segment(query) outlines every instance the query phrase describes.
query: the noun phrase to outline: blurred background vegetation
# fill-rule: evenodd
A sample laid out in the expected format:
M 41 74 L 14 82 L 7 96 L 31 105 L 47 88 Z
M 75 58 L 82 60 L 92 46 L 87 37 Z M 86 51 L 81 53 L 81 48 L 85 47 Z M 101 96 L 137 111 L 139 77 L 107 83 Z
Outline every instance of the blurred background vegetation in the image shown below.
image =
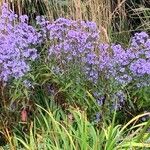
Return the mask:
M 20 15 L 22 14 L 26 14 L 30 16 L 31 20 L 35 18 L 35 16 L 39 15 L 43 15 L 47 16 L 50 20 L 54 20 L 60 17 L 64 17 L 66 18 L 88 20 L 96 22 L 99 27 L 101 31 L 101 35 L 102 41 L 106 42 L 110 41 L 117 42 L 124 44 L 128 43 L 129 38 L 133 33 L 141 30 L 150 31 L 150 1 L 148 0 L 5 0 L 5 3 L 6 2 L 10 4 L 11 9 L 12 9 L 17 13 Z M 1 0 L 1 5 L 3 1 L 4 2 L 4 0 Z M 120 37 L 125 37 L 123 38 Z

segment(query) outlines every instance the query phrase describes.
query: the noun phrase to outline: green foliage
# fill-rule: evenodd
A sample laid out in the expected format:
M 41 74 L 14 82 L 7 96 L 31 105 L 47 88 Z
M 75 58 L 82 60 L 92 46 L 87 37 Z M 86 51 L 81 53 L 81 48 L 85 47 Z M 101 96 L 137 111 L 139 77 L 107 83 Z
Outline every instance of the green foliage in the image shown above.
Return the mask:
M 149 111 L 149 108 L 150 104 L 149 106 L 150 92 L 149 94 L 150 87 L 148 86 L 149 87 L 144 87 L 140 89 L 138 89 L 132 88 L 130 93 L 130 97 L 132 100 L 132 106 L 136 108 L 133 109 L 144 111 Z
M 42 108 L 42 107 L 38 105 L 38 115 L 35 119 L 35 121 L 30 123 L 28 134 L 24 134 L 23 137 L 15 134 L 11 141 L 12 146 L 8 144 L 8 147 L 12 148 L 11 146 L 16 149 L 25 149 L 29 150 L 42 149 L 47 150 L 49 149 L 54 150 L 58 149 L 75 150 L 81 149 L 82 150 L 90 149 L 101 150 L 114 150 L 118 149 L 119 150 L 132 148 L 141 149 L 145 147 L 149 148 L 150 146 L 146 141 L 150 139 L 150 134 L 145 132 L 149 126 L 150 121 L 140 124 L 136 124 L 136 121 L 143 116 L 150 115 L 149 113 L 142 114 L 137 116 L 124 125 L 115 125 L 115 114 L 112 122 L 107 123 L 103 122 L 100 126 L 94 126 L 89 122 L 85 111 L 78 110 L 73 108 L 69 108 L 67 116 L 63 111 L 56 111 L 46 110 Z

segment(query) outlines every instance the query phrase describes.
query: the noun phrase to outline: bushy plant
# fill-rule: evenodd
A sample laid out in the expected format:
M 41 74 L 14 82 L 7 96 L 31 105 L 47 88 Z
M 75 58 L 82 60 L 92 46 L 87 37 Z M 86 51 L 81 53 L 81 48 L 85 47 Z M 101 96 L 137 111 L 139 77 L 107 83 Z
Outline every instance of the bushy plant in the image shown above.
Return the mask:
M 7 4 L 4 4 L 2 8 L 0 27 L 1 32 L 0 39 L 1 46 L 0 65 L 1 63 L 0 74 L 1 82 L 10 83 L 11 79 L 20 79 L 30 71 L 31 63 L 34 61 L 37 66 L 32 66 L 33 69 L 31 74 L 37 84 L 53 83 L 57 80 L 57 84 L 60 84 L 60 87 L 54 87 L 55 91 L 62 91 L 61 86 L 63 87 L 68 96 L 70 94 L 71 101 L 75 101 L 81 99 L 81 101 L 77 101 L 83 106 L 84 102 L 82 99 L 92 98 L 99 106 L 109 108 L 112 110 L 116 109 L 120 110 L 125 104 L 127 96 L 124 88 L 126 88 L 134 86 L 140 88 L 149 86 L 150 54 L 150 39 L 147 33 L 143 32 L 135 34 L 127 48 L 123 48 L 120 44 L 106 43 L 100 43 L 100 36 L 101 34 L 97 26 L 94 22 L 60 18 L 52 22 L 41 16 L 37 16 L 36 21 L 36 28 L 28 24 L 28 16 L 25 15 L 18 17 L 13 11 L 9 10 Z M 32 85 L 26 79 L 23 83 L 28 86 Z M 89 110 L 92 103 L 86 102 Z M 79 96 L 72 94 L 79 92 L 83 93 Z M 48 75 L 50 77 L 45 80 L 44 76 Z M 76 86 L 80 87 L 78 92 Z M 39 61 L 35 61 L 38 56 Z
M 58 112 L 56 121 L 52 113 L 45 110 L 43 111 L 47 113 L 41 113 L 34 124 L 40 126 L 40 130 L 44 133 L 43 138 L 49 148 L 68 148 L 72 143 L 72 150 L 76 147 L 83 149 L 91 148 L 112 149 L 116 147 L 130 147 L 130 141 L 126 140 L 125 145 L 123 140 L 118 139 L 118 137 L 124 138 L 123 132 L 130 122 L 121 130 L 118 126 L 114 127 L 114 121 L 109 127 L 105 129 L 105 125 L 112 120 L 115 111 L 117 119 L 121 116 L 120 122 L 124 123 L 128 117 L 126 112 L 134 115 L 131 110 L 138 111 L 136 110 L 146 111 L 149 100 L 149 95 L 147 92 L 149 88 L 150 78 L 150 38 L 148 34 L 144 32 L 137 33 L 132 37 L 128 47 L 124 47 L 120 44 L 110 43 L 100 43 L 101 32 L 94 22 L 78 20 L 74 20 L 63 18 L 59 18 L 51 22 L 42 16 L 37 16 L 34 26 L 28 23 L 29 19 L 27 15 L 17 16 L 13 11 L 9 10 L 8 5 L 4 3 L 0 17 L 0 78 L 1 86 L 0 88 L 1 108 L 7 108 L 4 114 L 10 114 L 6 112 L 8 111 L 12 112 L 16 111 L 17 105 L 14 101 L 17 100 L 22 105 L 18 107 L 20 115 L 20 121 L 25 120 L 28 126 L 33 125 L 30 121 L 34 118 L 29 119 L 29 109 L 36 112 L 34 103 L 38 103 L 46 109 L 55 109 L 53 110 Z M 36 143 L 41 144 L 35 138 L 32 131 L 32 127 L 30 127 L 30 137 L 26 139 L 26 144 L 21 138 L 16 140 L 21 142 L 27 149 L 34 149 Z M 68 113 L 68 109 L 71 105 L 75 109 L 84 112 L 84 116 L 78 112 L 71 112 L 70 117 L 75 120 L 68 126 L 67 122 L 61 113 Z M 130 136 L 134 138 L 132 143 L 135 147 L 139 143 L 140 137 L 145 131 L 140 132 L 140 136 L 135 136 L 131 134 Z M 50 133 L 50 123 L 58 128 L 52 133 Z M 95 145 L 99 142 L 99 135 L 104 139 L 101 144 Z M 42 125 L 47 127 L 48 134 L 43 130 Z M 6 107 L 6 102 L 10 101 L 10 105 Z M 49 140 L 49 135 L 54 137 Z M 48 115 L 48 121 L 44 118 Z M 4 91 L 4 84 L 6 89 L 8 90 Z M 46 106 L 53 105 L 50 108 Z M 60 118 L 66 122 L 60 121 Z M 92 134 L 94 130 L 94 139 Z M 8 98 L 4 98 L 6 94 Z M 116 146 L 118 142 L 120 146 Z M 27 142 L 29 138 L 30 143 Z M 100 126 L 100 129 L 96 128 Z
M 148 35 L 144 32 L 138 33 L 132 38 L 128 48 L 124 48 L 119 44 L 100 44 L 99 39 L 100 33 L 95 23 L 91 22 L 77 21 L 61 18 L 60 18 L 55 21 L 51 23 L 47 21 L 42 18 L 40 23 L 40 17 L 38 17 L 38 24 L 42 25 L 41 30 L 43 34 L 44 40 L 49 41 L 50 45 L 48 48 L 49 59 L 57 59 L 58 67 L 63 67 L 68 65 L 68 67 L 70 62 L 77 65 L 80 64 L 84 72 L 87 76 L 87 78 L 94 81 L 94 84 L 102 75 L 106 76 L 106 79 L 113 77 L 116 81 L 122 85 L 128 84 L 134 80 L 134 83 L 138 85 L 143 83 L 140 83 L 141 77 L 145 79 L 149 74 L 149 55 L 150 39 Z M 61 71 L 66 68 L 60 68 Z
M 23 16 L 18 17 L 15 13 L 10 10 L 8 10 L 8 6 L 9 5 L 5 4 L 2 7 L 2 13 L 0 17 L 0 33 L 1 31 L 0 38 L 0 52 L 1 50 L 0 57 L 0 78 L 1 82 L 5 82 L 11 79 L 12 77 L 17 79 L 25 75 L 30 69 L 30 61 L 34 61 L 37 57 L 37 53 L 36 46 L 38 42 L 39 35 L 36 31 L 32 26 L 28 24 L 28 16 L 25 15 Z
M 95 23 L 91 22 L 69 20 L 69 19 L 60 18 L 55 21 L 51 23 L 43 18 L 38 17 L 37 21 L 41 28 L 40 30 L 45 42 L 48 43 L 46 51 L 48 55 L 47 63 L 51 63 L 51 70 L 58 75 L 65 79 L 69 76 L 71 81 L 75 79 L 75 82 L 79 82 L 85 81 L 84 85 L 91 86 L 91 89 L 87 89 L 92 91 L 92 96 L 96 92 L 102 97 L 106 94 L 111 94 L 119 92 L 124 89 L 130 87 L 134 86 L 138 88 L 149 86 L 149 61 L 150 39 L 148 34 L 144 32 L 136 33 L 134 37 L 132 37 L 128 47 L 124 48 L 119 44 L 100 43 L 99 41 L 100 33 Z M 71 73 L 75 73 L 72 79 L 71 77 Z M 111 105 L 116 105 L 115 102 Z M 126 102 L 122 102 L 121 101 L 122 105 Z M 76 74 L 74 70 L 78 71 Z M 113 99 L 113 96 L 109 96 Z M 89 84 L 87 85 L 87 80 Z M 101 97 L 97 98 L 100 99 Z M 64 81 L 67 82 L 67 80 Z

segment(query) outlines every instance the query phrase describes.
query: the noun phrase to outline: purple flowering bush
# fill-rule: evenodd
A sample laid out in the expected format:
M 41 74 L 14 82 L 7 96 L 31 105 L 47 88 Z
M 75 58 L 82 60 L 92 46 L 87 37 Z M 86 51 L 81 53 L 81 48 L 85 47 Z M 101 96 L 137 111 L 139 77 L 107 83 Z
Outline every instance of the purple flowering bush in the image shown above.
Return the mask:
M 115 79 L 121 83 L 122 84 L 127 84 L 132 82 L 134 84 L 139 87 L 142 86 L 149 86 L 149 79 L 150 71 L 149 73 L 150 67 L 149 69 L 150 63 L 149 55 L 150 51 L 150 39 L 149 35 L 144 32 L 140 32 L 142 33 L 136 33 L 134 37 L 131 40 L 131 42 L 128 48 L 124 49 L 122 49 L 120 45 L 112 47 L 114 54 L 113 63 L 114 61 L 113 68 L 116 72 L 115 75 Z
M 17 79 L 24 76 L 30 69 L 30 62 L 35 60 L 37 57 L 37 51 L 36 46 L 38 43 L 39 34 L 36 32 L 35 28 L 28 24 L 28 16 L 24 15 L 19 17 L 12 11 L 8 9 L 8 5 L 4 4 L 2 7 L 0 18 L 0 78 L 1 82 L 5 82 L 4 83 L 13 78 Z
M 110 128 L 118 132 L 115 127 L 116 122 L 120 124 L 125 124 L 125 127 L 130 126 L 130 122 L 134 124 L 138 121 L 138 116 L 127 123 L 130 118 L 143 112 L 150 111 L 150 105 L 149 101 L 150 97 L 149 87 L 150 79 L 150 36 L 145 32 L 136 33 L 131 39 L 128 46 L 124 48 L 121 44 L 109 43 L 101 43 L 101 33 L 95 22 L 78 20 L 74 20 L 63 18 L 59 18 L 54 21 L 50 21 L 43 16 L 37 16 L 35 20 L 30 20 L 27 15 L 19 16 L 9 9 L 8 5 L 4 3 L 0 13 L 0 123 L 4 128 L 4 135 L 7 131 L 7 137 L 13 135 L 19 135 L 21 147 L 24 145 L 24 138 L 28 142 L 30 133 L 35 124 L 38 128 L 37 133 L 42 133 L 47 126 L 46 113 L 50 111 L 50 118 L 48 115 L 48 122 L 52 120 L 51 124 L 54 120 L 54 125 L 58 124 L 58 129 L 64 134 L 62 127 L 67 127 L 71 125 L 71 132 L 78 131 L 78 127 L 84 131 L 85 127 L 84 123 L 91 126 L 92 132 L 94 128 L 102 133 L 101 135 L 105 134 L 101 129 L 109 124 L 108 133 Z M 139 122 L 147 126 L 146 123 L 150 116 L 142 118 Z M 60 147 L 64 145 L 68 147 L 63 139 Z M 105 140 L 100 144 L 104 148 L 105 142 L 109 140 Z M 87 141 L 85 133 L 82 141 Z M 85 144 L 79 141 L 84 150 Z M 0 134 L 0 145 L 3 137 Z M 141 133 L 145 133 L 145 126 Z M 110 142 L 112 138 L 111 132 L 110 132 Z M 40 131 L 39 123 L 41 126 L 42 132 Z M 137 137 L 141 140 L 141 134 Z M 83 121 L 89 121 L 88 124 Z M 121 127 L 121 133 L 124 131 Z M 82 120 L 82 114 L 84 119 Z
M 37 23 L 41 36 L 41 40 L 46 46 L 45 50 L 47 55 L 45 61 L 52 72 L 61 78 L 61 83 L 63 80 L 65 84 L 69 84 L 73 81 L 74 83 L 69 89 L 68 93 L 71 94 L 76 93 L 76 88 L 78 85 L 85 86 L 84 88 L 90 90 L 97 103 L 103 103 L 98 101 L 106 94 L 111 96 L 106 96 L 106 101 L 105 99 L 106 107 L 111 107 L 111 110 L 118 109 L 116 110 L 121 110 L 125 104 L 125 102 L 127 99 L 127 94 L 124 90 L 129 88 L 133 86 L 138 89 L 149 86 L 149 53 L 150 49 L 149 44 L 150 38 L 148 34 L 144 32 L 137 33 L 132 37 L 128 47 L 126 48 L 119 44 L 109 43 L 100 43 L 100 32 L 98 28 L 94 22 L 84 21 L 60 18 L 52 22 L 47 21 L 44 17 L 37 16 Z M 94 95 L 95 92 L 100 94 L 98 97 Z M 117 95 L 121 92 L 122 97 Z M 82 95 L 85 95 L 84 91 Z M 100 106 L 101 108 L 104 104 Z
M 24 77 L 24 81 L 21 81 L 25 86 L 34 88 L 32 84 L 25 75 L 29 72 L 33 79 L 35 77 L 35 82 L 39 85 L 49 82 L 53 82 L 61 83 L 60 89 L 63 88 L 70 96 L 69 100 L 81 103 L 82 106 L 86 105 L 84 99 L 88 99 L 87 105 L 89 109 L 91 109 L 97 114 L 101 114 L 96 112 L 103 107 L 111 108 L 109 110 L 120 110 L 125 106 L 127 98 L 127 93 L 124 91 L 133 86 L 139 89 L 143 87 L 148 87 L 150 82 L 150 38 L 148 34 L 144 32 L 136 33 L 134 37 L 132 37 L 128 47 L 126 48 L 119 44 L 109 43 L 101 43 L 100 40 L 101 33 L 97 26 L 94 22 L 59 18 L 52 22 L 48 21 L 44 16 L 36 16 L 36 26 L 29 25 L 28 21 L 29 19 L 27 15 L 18 16 L 12 11 L 8 9 L 8 5 L 4 4 L 2 7 L 2 11 L 0 17 L 0 81 L 3 83 L 8 83 L 13 79 L 19 80 Z M 98 107 L 89 107 L 95 104 L 89 102 L 90 99 L 86 91 L 90 91 Z
M 56 71 L 57 73 L 59 69 L 62 73 L 63 72 L 70 68 L 69 67 L 70 64 L 75 66 L 75 64 L 84 67 L 88 60 L 90 63 L 94 62 L 93 58 L 95 54 L 93 53 L 95 49 L 98 44 L 99 38 L 99 31 L 95 23 L 94 22 L 76 21 L 68 19 L 62 18 L 57 19 L 57 20 L 52 23 L 47 22 L 43 17 L 37 17 L 37 24 L 41 26 L 40 32 L 43 38 L 42 42 L 43 41 L 47 42 L 48 53 L 48 57 L 49 61 L 55 60 L 56 63 L 54 67 L 53 65 L 53 70 L 58 70 Z
M 131 39 L 131 42 L 128 48 L 124 48 L 118 44 L 100 44 L 99 39 L 100 33 L 95 23 L 91 22 L 77 21 L 61 18 L 60 18 L 55 21 L 51 23 L 42 19 L 42 23 L 37 23 L 43 26 L 41 30 L 43 34 L 44 40 L 49 41 L 48 52 L 50 62 L 54 57 L 57 62 L 57 66 L 53 66 L 53 70 L 55 67 L 58 73 L 58 69 L 63 72 L 67 70 L 70 63 L 75 64 L 80 66 L 82 71 L 84 72 L 88 80 L 92 81 L 94 84 L 101 79 L 101 76 L 105 76 L 105 79 L 112 79 L 116 82 L 121 85 L 127 85 L 132 82 L 138 86 L 147 85 L 149 81 L 147 82 L 149 74 L 149 52 L 150 48 L 149 43 L 150 39 L 148 35 L 144 32 L 138 33 Z

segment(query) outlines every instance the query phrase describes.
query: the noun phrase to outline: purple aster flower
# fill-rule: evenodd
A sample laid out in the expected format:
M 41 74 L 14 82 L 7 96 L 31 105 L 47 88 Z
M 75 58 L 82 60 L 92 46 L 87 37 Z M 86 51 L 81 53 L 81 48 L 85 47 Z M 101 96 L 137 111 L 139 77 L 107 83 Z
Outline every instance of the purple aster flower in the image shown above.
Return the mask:
M 28 21 L 28 16 L 25 15 L 18 17 L 13 11 L 9 10 L 8 5 L 4 3 L 2 7 L 2 12 L 0 18 L 0 71 L 1 69 L 0 76 L 0 80 L 3 81 L 7 82 L 9 79 L 14 78 L 18 79 L 18 78 L 22 77 L 30 70 L 30 66 L 29 61 L 34 61 L 37 56 L 37 50 L 34 48 L 30 48 L 33 46 L 37 46 L 35 45 L 39 43 L 38 39 L 38 35 L 36 31 L 33 27 L 26 23 L 27 19 Z M 20 21 L 16 21 L 20 19 Z

